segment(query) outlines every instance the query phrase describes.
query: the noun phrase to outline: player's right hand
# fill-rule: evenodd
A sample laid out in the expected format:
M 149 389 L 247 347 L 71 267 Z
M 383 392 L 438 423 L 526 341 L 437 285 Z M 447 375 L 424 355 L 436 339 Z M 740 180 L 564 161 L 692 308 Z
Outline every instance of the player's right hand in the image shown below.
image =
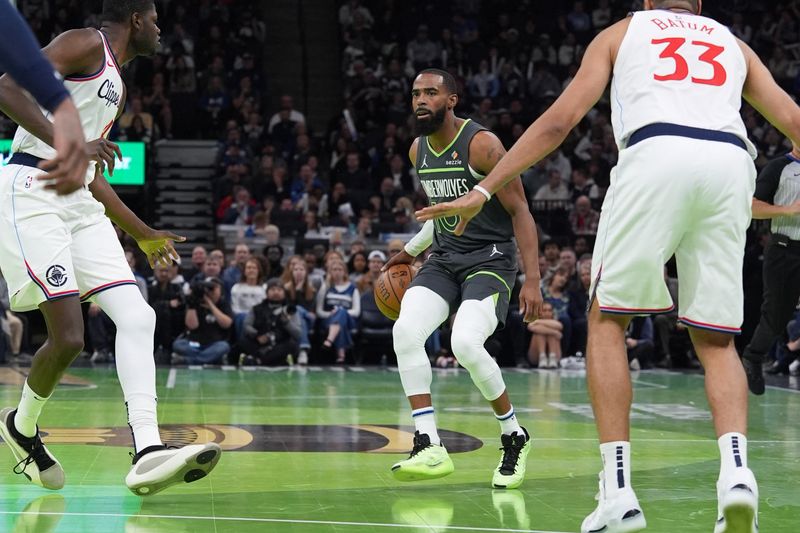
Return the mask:
M 86 144 L 86 152 L 90 160 L 96 161 L 101 173 L 107 168 L 110 176 L 113 176 L 116 158 L 122 159 L 122 152 L 117 144 L 104 138 L 100 138 Z
M 55 158 L 40 163 L 39 168 L 45 171 L 38 179 L 46 182 L 45 189 L 55 190 L 58 195 L 67 195 L 79 189 L 84 185 L 89 159 L 84 151 L 85 141 L 83 130 L 77 110 L 71 98 L 66 98 L 54 111 L 54 129 L 53 144 L 57 154 Z
M 404 249 L 390 258 L 384 265 L 381 269 L 381 273 L 387 270 L 391 267 L 398 264 L 411 264 L 415 261 L 415 257 L 410 255 Z
M 440 203 L 422 209 L 416 212 L 416 217 L 420 222 L 447 217 L 456 216 L 460 217 L 454 232 L 456 236 L 462 235 L 469 221 L 479 213 L 487 200 L 483 194 L 475 190 L 471 190 L 469 193 L 453 201 Z

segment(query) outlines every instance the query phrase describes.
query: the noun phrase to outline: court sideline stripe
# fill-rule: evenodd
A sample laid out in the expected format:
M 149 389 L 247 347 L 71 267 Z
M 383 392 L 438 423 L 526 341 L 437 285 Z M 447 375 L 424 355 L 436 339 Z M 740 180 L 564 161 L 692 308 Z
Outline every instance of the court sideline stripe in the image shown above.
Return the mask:
M 163 519 L 221 521 L 238 522 L 279 523 L 321 525 L 371 527 L 404 528 L 425 528 L 447 530 L 518 533 L 568 533 L 570 532 L 543 530 L 487 528 L 459 526 L 420 524 L 398 524 L 342 521 L 302 520 L 238 517 L 223 517 L 164 515 L 109 513 L 50 512 L 14 511 L 0 511 L 0 515 L 31 515 L 97 517 L 120 518 L 135 518 L 133 517 Z
M 169 372 L 166 387 L 168 389 L 174 389 L 175 387 L 176 380 L 177 370 L 176 368 L 171 368 Z

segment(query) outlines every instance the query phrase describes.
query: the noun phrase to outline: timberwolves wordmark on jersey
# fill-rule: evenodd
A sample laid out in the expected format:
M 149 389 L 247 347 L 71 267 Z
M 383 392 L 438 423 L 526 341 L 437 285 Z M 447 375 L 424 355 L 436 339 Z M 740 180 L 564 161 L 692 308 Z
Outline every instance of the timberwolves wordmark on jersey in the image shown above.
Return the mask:
M 487 129 L 470 119 L 465 119 L 455 137 L 449 145 L 438 152 L 432 148 L 427 136 L 421 136 L 419 140 L 415 167 L 422 187 L 428 196 L 431 205 L 452 201 L 466 194 L 485 177 L 469 166 L 469 148 L 471 140 L 479 132 Z M 435 221 L 435 228 L 433 246 L 434 251 L 469 252 L 491 244 L 511 241 L 514 232 L 511 218 L 496 196 L 485 204 L 481 212 L 472 219 L 461 237 L 452 235 L 458 223 L 458 216 L 442 218 Z

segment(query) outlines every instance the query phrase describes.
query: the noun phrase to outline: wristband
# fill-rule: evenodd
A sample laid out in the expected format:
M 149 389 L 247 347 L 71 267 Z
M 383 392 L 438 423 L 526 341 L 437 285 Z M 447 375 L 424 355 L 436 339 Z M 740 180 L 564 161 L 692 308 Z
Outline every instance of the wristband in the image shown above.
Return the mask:
M 491 200 L 492 195 L 483 187 L 480 185 L 475 185 L 472 190 L 477 190 L 485 196 L 487 201 Z

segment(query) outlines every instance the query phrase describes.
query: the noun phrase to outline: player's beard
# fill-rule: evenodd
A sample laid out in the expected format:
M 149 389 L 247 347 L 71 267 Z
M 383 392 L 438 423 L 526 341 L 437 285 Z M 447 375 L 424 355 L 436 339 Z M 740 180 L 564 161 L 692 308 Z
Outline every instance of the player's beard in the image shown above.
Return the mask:
M 414 127 L 416 136 L 428 136 L 436 132 L 442 126 L 445 119 L 446 111 L 445 106 L 436 111 L 432 111 L 428 118 L 424 120 L 420 120 L 415 113 L 414 118 Z

